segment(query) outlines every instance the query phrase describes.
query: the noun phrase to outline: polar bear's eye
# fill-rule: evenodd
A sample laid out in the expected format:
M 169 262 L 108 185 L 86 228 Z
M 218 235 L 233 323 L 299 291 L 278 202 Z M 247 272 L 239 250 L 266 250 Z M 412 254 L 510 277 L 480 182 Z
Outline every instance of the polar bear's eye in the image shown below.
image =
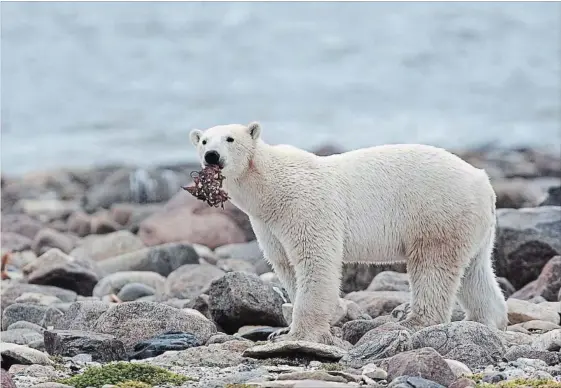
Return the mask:
M 226 141 L 227 139 L 227 142 L 232 142 L 235 140 L 231 137 L 227 137 Z
M 207 141 L 205 140 L 203 140 L 202 143 L 204 145 L 206 145 Z

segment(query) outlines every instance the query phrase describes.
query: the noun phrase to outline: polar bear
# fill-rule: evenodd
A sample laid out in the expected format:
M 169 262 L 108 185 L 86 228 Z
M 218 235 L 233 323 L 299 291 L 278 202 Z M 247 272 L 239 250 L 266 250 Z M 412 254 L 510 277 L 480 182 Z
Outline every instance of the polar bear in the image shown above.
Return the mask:
M 330 331 L 330 320 L 339 300 L 343 262 L 380 263 L 406 262 L 412 292 L 411 311 L 402 324 L 415 330 L 432 325 L 449 322 L 456 295 L 466 312 L 466 319 L 476 321 L 494 328 L 504 329 L 507 324 L 506 303 L 493 271 L 491 258 L 495 236 L 495 194 L 486 173 L 445 150 L 428 145 L 400 144 L 377 146 L 322 157 L 288 145 L 271 145 L 262 140 L 260 123 L 254 122 L 247 125 L 236 124 L 215 126 L 204 131 L 195 129 L 190 132 L 190 139 L 197 149 L 202 166 L 219 165 L 225 178 L 224 188 L 236 206 L 248 215 L 260 246 L 287 292 L 293 304 L 292 324 L 275 340 L 301 340 L 332 344 L 334 339 Z

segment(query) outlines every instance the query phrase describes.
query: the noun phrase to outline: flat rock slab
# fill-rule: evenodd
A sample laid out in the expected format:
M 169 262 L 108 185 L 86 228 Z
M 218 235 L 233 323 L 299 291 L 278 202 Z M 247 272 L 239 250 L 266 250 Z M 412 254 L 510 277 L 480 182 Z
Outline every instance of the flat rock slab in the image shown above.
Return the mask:
M 2 358 L 2 363 L 8 367 L 14 364 L 30 365 L 34 364 L 45 365 L 49 365 L 53 363 L 46 354 L 42 352 L 23 345 L 1 342 L 0 345 L 0 351 Z
M 287 356 L 306 355 L 324 359 L 338 360 L 342 358 L 347 352 L 339 347 L 306 341 L 279 341 L 261 345 L 257 345 L 247 349 L 243 353 L 243 357 L 260 358 L 269 358 Z

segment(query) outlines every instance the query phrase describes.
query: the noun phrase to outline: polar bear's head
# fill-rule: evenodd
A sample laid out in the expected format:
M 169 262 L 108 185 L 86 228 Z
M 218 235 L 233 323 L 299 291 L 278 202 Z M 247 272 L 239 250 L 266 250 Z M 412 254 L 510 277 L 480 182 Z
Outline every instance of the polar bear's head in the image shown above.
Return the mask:
M 190 138 L 192 143 L 196 146 L 201 164 L 203 168 L 209 165 L 218 165 L 222 170 L 222 174 L 227 178 L 234 179 L 241 175 L 248 166 L 253 157 L 255 151 L 256 143 L 260 136 L 261 130 L 260 123 L 253 122 L 248 125 L 235 124 L 216 126 L 203 131 L 195 129 L 190 132 Z

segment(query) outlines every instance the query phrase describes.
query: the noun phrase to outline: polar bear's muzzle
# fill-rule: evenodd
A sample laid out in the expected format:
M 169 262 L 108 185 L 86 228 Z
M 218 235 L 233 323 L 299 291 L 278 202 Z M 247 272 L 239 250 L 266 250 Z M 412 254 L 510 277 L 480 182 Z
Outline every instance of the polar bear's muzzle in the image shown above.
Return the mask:
M 213 151 L 207 151 L 204 156 L 204 160 L 207 165 L 214 166 L 218 166 L 223 169 L 223 162 L 221 159 L 220 155 L 217 151 L 211 150 Z

